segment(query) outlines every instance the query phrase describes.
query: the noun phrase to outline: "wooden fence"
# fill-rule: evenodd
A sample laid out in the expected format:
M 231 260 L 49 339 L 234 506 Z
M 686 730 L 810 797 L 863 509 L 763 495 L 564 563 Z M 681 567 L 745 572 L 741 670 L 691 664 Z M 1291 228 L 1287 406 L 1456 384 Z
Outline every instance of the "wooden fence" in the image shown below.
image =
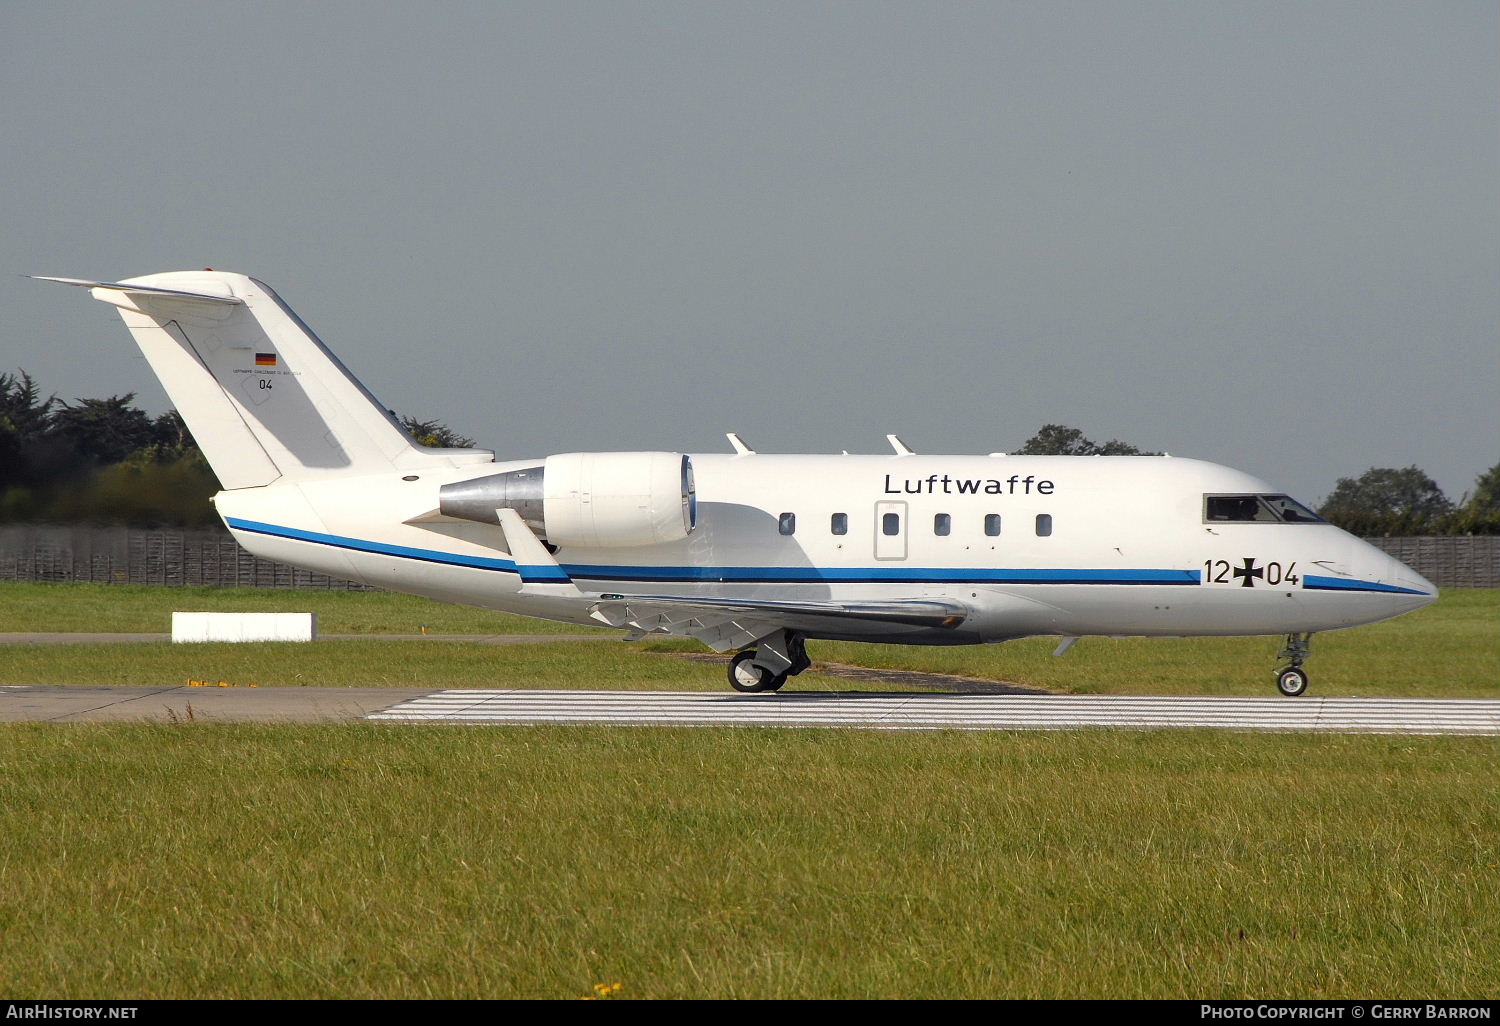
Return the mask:
M 179 586 L 195 585 L 368 590 L 365 586 L 249 555 L 223 530 L 136 530 L 120 527 L 0 525 L 0 581 L 81 581 Z M 1427 537 L 1367 539 L 1443 588 L 1500 587 L 1500 536 Z
M 1500 536 L 1432 536 L 1428 537 L 1390 537 L 1365 539 L 1371 544 L 1380 548 L 1417 571 L 1440 588 L 1500 588 Z
M 187 585 L 368 590 L 368 586 L 258 558 L 243 550 L 225 530 L 136 530 L 123 527 L 0 525 L 0 580 L 47 582 L 73 581 L 181 586 Z

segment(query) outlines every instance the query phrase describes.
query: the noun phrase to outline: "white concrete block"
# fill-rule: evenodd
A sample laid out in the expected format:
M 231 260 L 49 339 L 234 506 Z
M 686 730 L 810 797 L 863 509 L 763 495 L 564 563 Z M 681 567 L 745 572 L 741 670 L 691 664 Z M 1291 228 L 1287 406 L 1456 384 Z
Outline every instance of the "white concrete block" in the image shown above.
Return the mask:
M 196 642 L 309 641 L 316 639 L 317 633 L 316 613 L 242 613 L 180 612 L 172 613 L 172 639 L 173 643 Z

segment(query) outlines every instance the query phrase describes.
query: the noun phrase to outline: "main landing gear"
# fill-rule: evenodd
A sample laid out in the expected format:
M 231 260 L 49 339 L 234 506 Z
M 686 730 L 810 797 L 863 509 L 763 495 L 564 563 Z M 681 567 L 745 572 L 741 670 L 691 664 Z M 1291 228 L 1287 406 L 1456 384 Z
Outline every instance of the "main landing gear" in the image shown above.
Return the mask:
M 744 650 L 734 656 L 728 667 L 728 681 L 735 690 L 746 693 L 774 692 L 779 690 L 789 677 L 799 674 L 811 666 L 811 661 L 806 653 L 804 639 L 800 633 L 782 630 L 774 633 L 758 641 L 757 647 Z
M 1309 653 L 1311 633 L 1287 634 L 1284 648 L 1278 655 L 1277 659 L 1289 659 L 1290 663 L 1278 671 L 1276 679 L 1278 690 L 1286 697 L 1297 697 L 1304 693 L 1308 685 L 1308 677 L 1301 665 Z

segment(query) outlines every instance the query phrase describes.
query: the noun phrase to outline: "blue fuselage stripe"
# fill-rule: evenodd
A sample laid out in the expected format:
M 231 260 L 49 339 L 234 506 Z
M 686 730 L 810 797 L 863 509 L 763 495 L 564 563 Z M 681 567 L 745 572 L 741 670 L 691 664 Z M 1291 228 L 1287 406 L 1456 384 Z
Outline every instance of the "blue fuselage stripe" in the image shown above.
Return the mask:
M 1200 582 L 1198 570 L 1103 570 L 1058 568 L 1042 569 L 896 567 L 833 568 L 812 566 L 796 567 L 748 567 L 704 566 L 700 567 L 571 565 L 565 567 L 574 579 L 597 580 L 631 579 L 666 582 L 809 583 L 1013 583 L 1036 584 L 1192 585 Z
M 706 566 L 623 566 L 564 563 L 559 570 L 549 566 L 517 565 L 514 560 L 464 555 L 444 551 L 396 545 L 293 528 L 230 517 L 227 522 L 232 529 L 356 551 L 446 565 L 517 574 L 524 580 L 562 582 L 569 579 L 616 581 L 726 583 L 894 583 L 1128 585 L 1182 586 L 1200 584 L 1200 570 L 1146 569 L 1119 570 L 1075 568 L 1031 569 L 1005 568 L 937 568 L 898 566 L 861 568 Z M 1306 576 L 1303 583 L 1304 589 L 1412 594 L 1424 593 L 1394 586 L 1349 579 Z
M 1424 591 L 1376 582 L 1371 582 L 1345 578 L 1339 578 L 1305 575 L 1303 581 L 1303 588 L 1309 590 L 1342 591 L 1356 591 L 1387 594 L 1424 595 L 1430 594 Z
M 513 573 L 518 573 L 517 566 L 513 560 L 459 555 L 440 551 L 393 545 L 303 530 L 230 517 L 225 520 L 231 528 L 238 530 L 375 554 L 388 555 L 434 563 Z

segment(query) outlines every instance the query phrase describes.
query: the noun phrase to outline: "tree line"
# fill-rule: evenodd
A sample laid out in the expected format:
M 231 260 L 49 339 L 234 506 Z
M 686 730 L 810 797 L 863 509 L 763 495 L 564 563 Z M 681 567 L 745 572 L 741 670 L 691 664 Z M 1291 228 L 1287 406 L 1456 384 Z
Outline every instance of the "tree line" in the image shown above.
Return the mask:
M 173 525 L 199 528 L 217 520 L 208 498 L 217 490 L 217 482 L 180 417 L 173 410 L 154 419 L 133 405 L 134 393 L 66 402 L 51 394 L 44 398 L 36 381 L 26 372 L 0 375 L 0 521 L 125 523 L 135 526 Z
M 65 402 L 54 394 L 44 397 L 36 381 L 23 371 L 13 375 L 0 373 L 0 522 L 123 524 L 138 527 L 208 527 L 219 522 L 209 498 L 219 490 L 218 482 L 179 414 L 172 410 L 153 418 L 134 406 L 135 393 Z M 429 447 L 468 447 L 474 443 L 439 421 L 405 417 L 401 422 L 418 442 Z
M 0 375 L 0 522 L 79 522 L 124 524 L 140 527 L 205 527 L 218 522 L 209 498 L 218 490 L 217 481 L 180 416 L 173 410 L 153 418 L 134 406 L 135 393 L 67 402 L 51 394 L 44 398 L 36 381 L 24 372 Z M 1371 468 L 1359 477 L 1340 478 L 1317 512 L 1331 522 L 1358 535 L 1500 534 L 1500 467 L 1499 463 L 1479 476 L 1472 491 L 1454 503 L 1420 468 Z M 1095 444 L 1077 428 L 1048 423 L 1014 452 L 1020 455 L 1159 455 L 1118 440 Z M 430 447 L 469 447 L 474 443 L 440 421 L 401 417 L 402 424 L 419 443 Z

